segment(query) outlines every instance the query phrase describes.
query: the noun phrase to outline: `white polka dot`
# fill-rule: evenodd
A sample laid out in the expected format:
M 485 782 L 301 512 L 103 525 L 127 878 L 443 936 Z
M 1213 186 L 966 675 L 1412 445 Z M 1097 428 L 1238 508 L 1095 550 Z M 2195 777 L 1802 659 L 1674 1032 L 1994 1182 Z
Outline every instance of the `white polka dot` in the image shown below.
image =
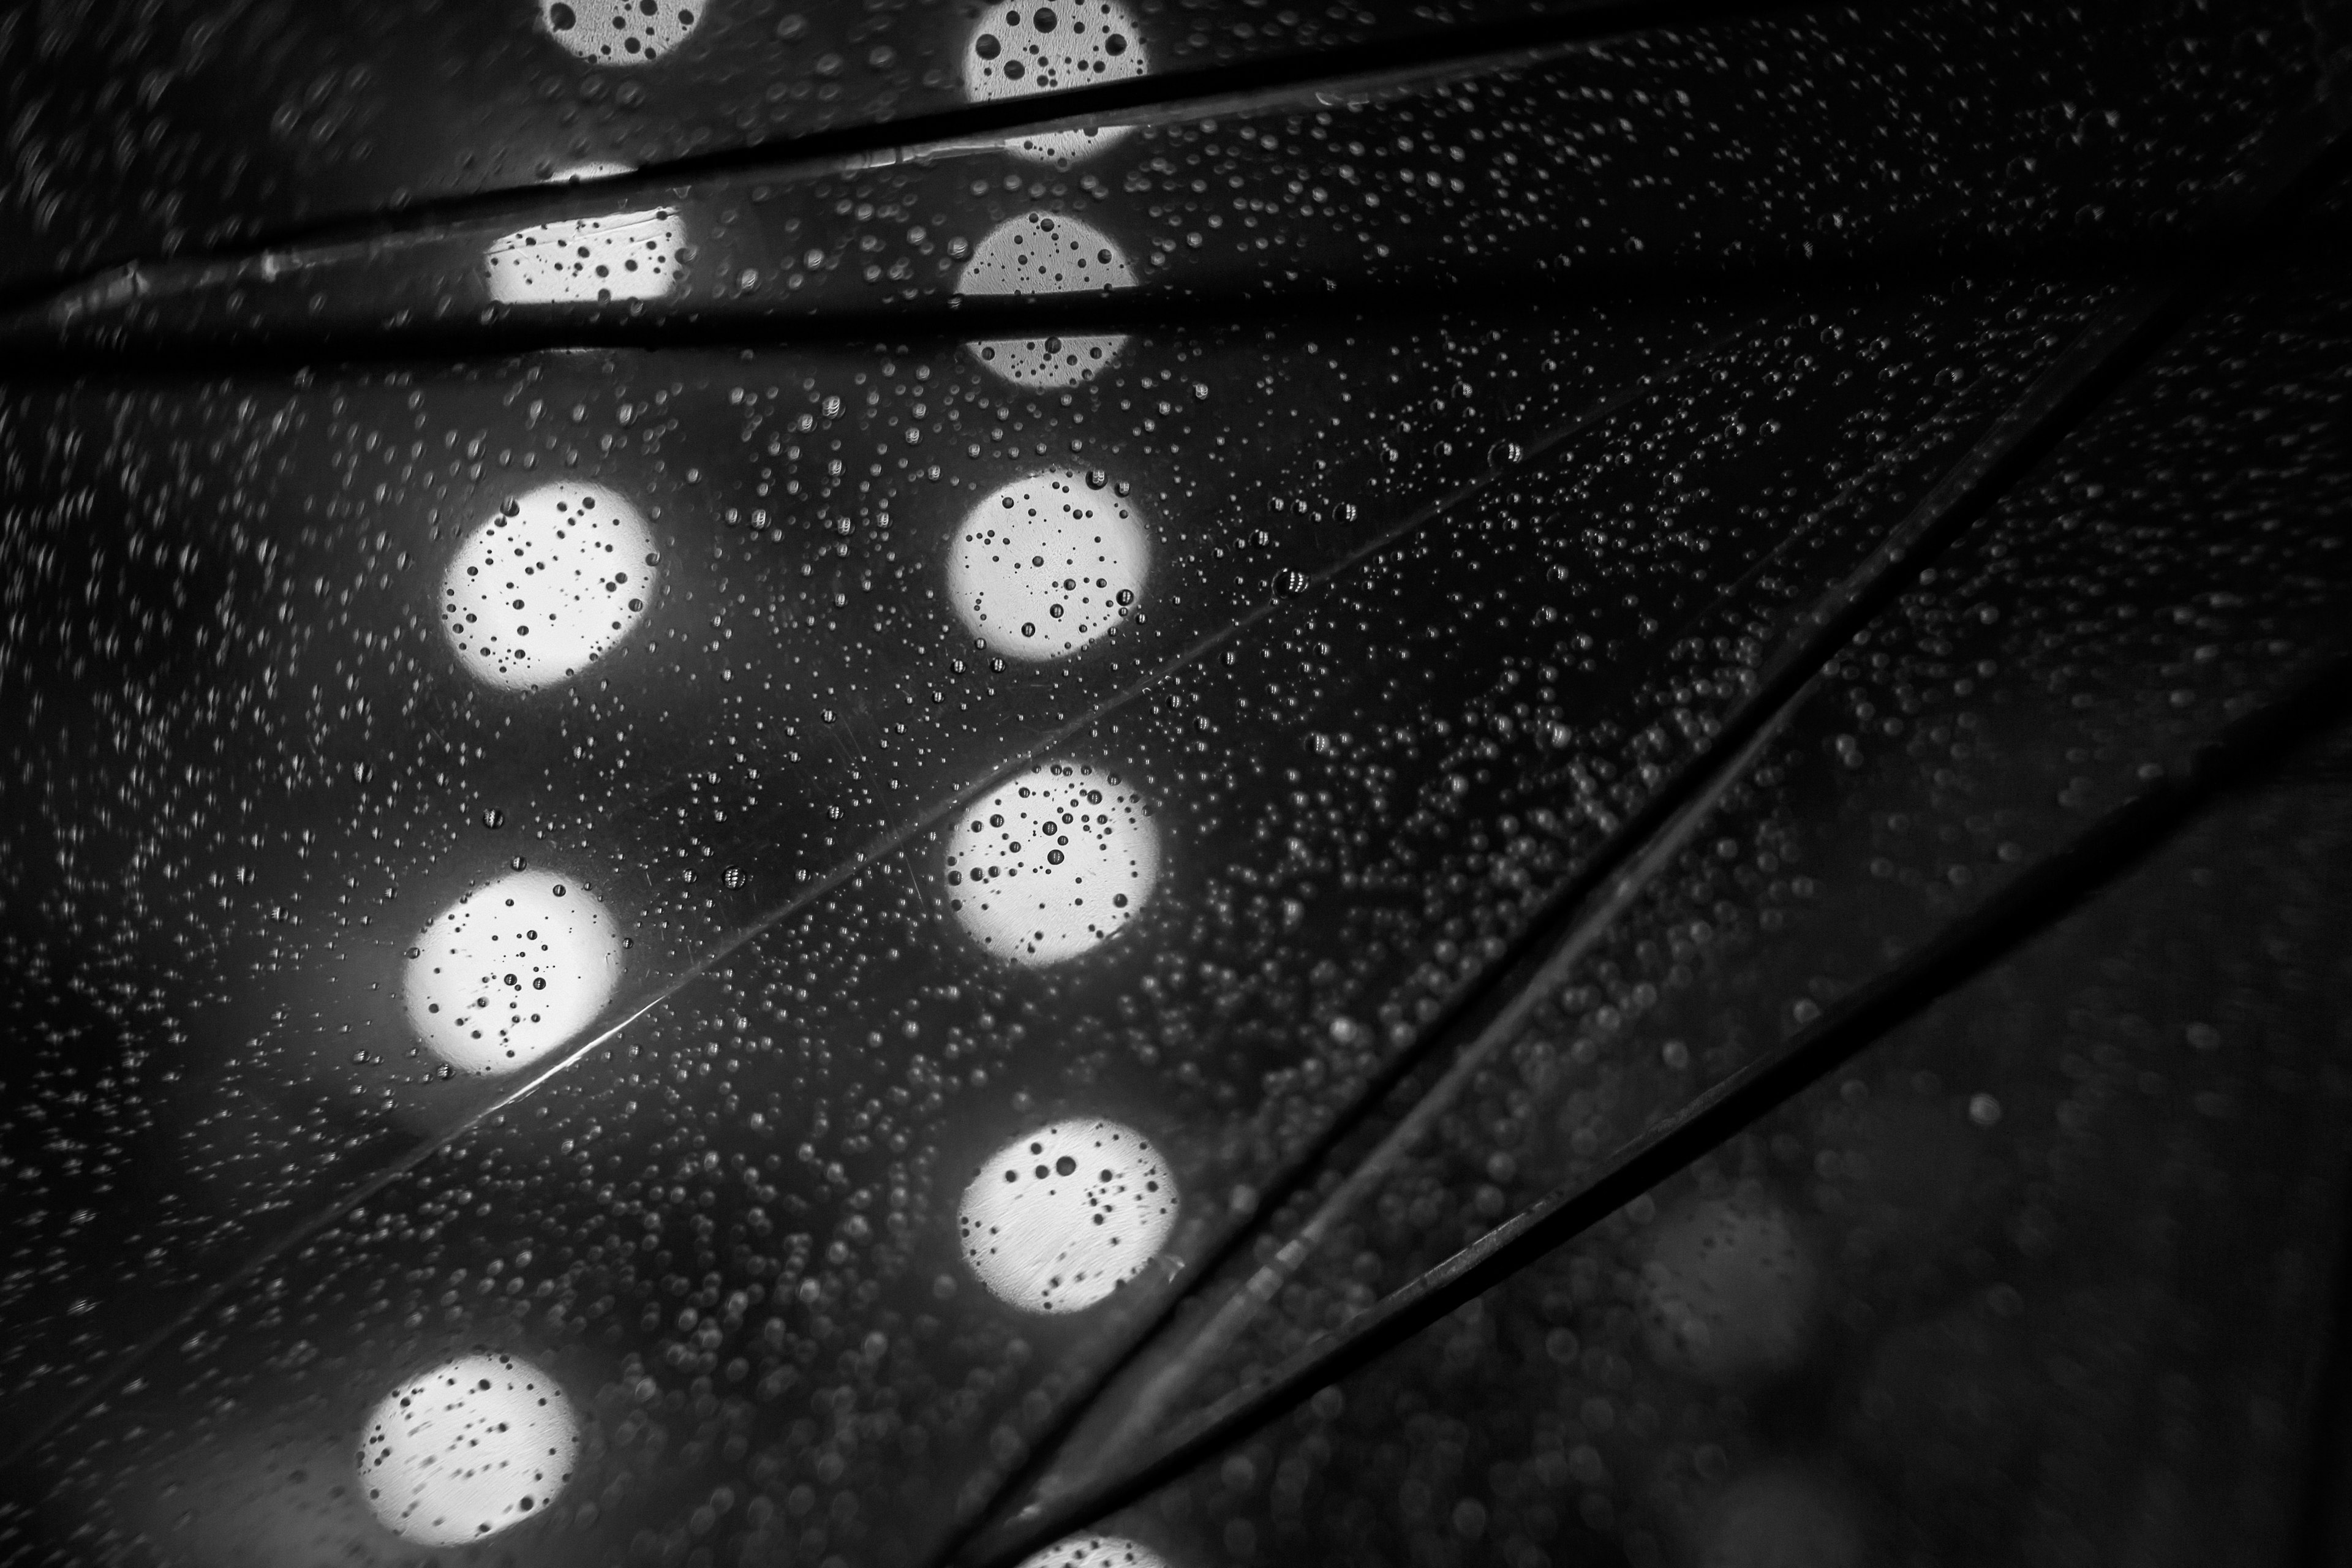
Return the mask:
M 660 299 L 674 291 L 683 282 L 686 235 L 682 220 L 674 210 L 664 208 L 534 226 L 501 237 L 486 248 L 483 263 L 491 299 L 509 304 L 574 303 Z
M 451 1066 L 466 1072 L 498 1074 L 520 1069 L 564 1044 L 601 1013 L 617 988 L 623 965 L 621 935 L 610 915 L 593 896 L 557 873 L 529 869 L 512 873 L 463 897 L 432 921 L 411 951 L 404 984 L 407 1016 L 423 1043 Z
M 621 642 L 648 606 L 657 579 L 653 536 L 642 514 L 624 497 L 600 486 L 560 480 L 509 501 L 465 538 L 444 574 L 442 613 L 445 629 L 467 670 L 488 685 L 508 690 L 537 691 L 574 677 Z
M 1067 657 L 1107 636 L 1134 613 L 1150 566 L 1150 535 L 1136 507 L 1115 494 L 1104 475 L 1055 468 L 1010 483 L 979 501 L 954 537 L 948 565 L 950 602 L 963 626 L 993 650 L 1023 660 L 1040 661 Z
M 1039 1312 L 1076 1311 L 1104 1300 L 1147 1264 L 1163 1246 L 1176 1218 L 1178 1194 L 1163 1163 L 1139 1133 L 1117 1122 L 1099 1121 L 1056 1121 L 1007 1145 L 974 1173 L 960 1208 L 960 1233 L 966 1258 L 987 1290 L 1013 1306 Z
M 1134 1541 L 1119 1537 L 1090 1534 L 1069 1538 L 1025 1559 L 1019 1568 L 1169 1568 L 1164 1557 Z
M 1137 277 L 1118 243 L 1089 224 L 1067 216 L 1032 212 L 1004 221 L 981 240 L 957 279 L 956 292 L 971 297 L 1037 296 L 1097 292 L 1134 287 Z M 967 345 L 967 351 L 991 370 L 1019 385 L 1040 390 L 1077 385 L 1115 362 L 1128 340 L 1123 333 L 1082 333 L 983 340 Z
M 384 1397 L 369 1419 L 355 1462 L 360 1488 L 380 1521 L 403 1538 L 427 1547 L 441 1547 L 485 1539 L 543 1513 L 569 1480 L 580 1447 L 580 1426 L 571 1400 L 545 1373 L 517 1357 L 478 1352 L 436 1368 Z
M 1160 835 L 1148 805 L 1135 788 L 1089 764 L 1057 763 L 1031 771 L 1002 785 L 962 812 L 950 837 L 945 866 L 950 908 L 966 932 L 987 952 L 1017 963 L 1039 967 L 1076 956 L 1109 940 L 1138 914 L 1152 892 L 1160 862 Z
M 706 0 L 539 0 L 542 26 L 568 52 L 594 64 L 636 66 L 647 64 L 675 50 L 699 25 Z
M 1077 0 L 1048 5 L 996 4 L 984 11 L 966 47 L 964 71 L 967 93 L 975 101 L 992 101 L 1139 77 L 1150 69 L 1140 37 L 1126 6 L 1114 0 Z M 1008 148 L 1025 158 L 1064 166 L 1108 149 L 1132 132 L 1131 125 L 1025 134 L 1010 140 Z

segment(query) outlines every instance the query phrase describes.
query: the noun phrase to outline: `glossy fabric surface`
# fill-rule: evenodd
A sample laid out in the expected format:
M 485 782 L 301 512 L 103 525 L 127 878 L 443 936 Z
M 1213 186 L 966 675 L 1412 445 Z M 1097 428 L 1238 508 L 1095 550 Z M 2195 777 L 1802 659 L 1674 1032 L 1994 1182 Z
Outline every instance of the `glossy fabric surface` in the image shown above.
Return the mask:
M 982 1563 L 1047 1504 L 1150 1464 L 1167 1433 L 1263 1389 L 1895 968 L 2332 666 L 2346 602 L 2345 312 L 2324 23 L 2291 7 L 2011 15 L 1954 3 L 1886 8 L 979 9 L 27 10 L 0 23 L 14 110 L 0 402 L 0 864 L 1 1152 L 12 1202 L 0 1294 L 0 1556 L 26 1563 Z M 2279 1561 L 2318 1405 L 2339 1215 L 2337 969 L 2304 949 L 2342 900 L 2334 763 L 2314 783 L 2236 797 L 2105 900 L 1612 1218 L 1143 1504 L 1056 1549 L 1076 1561 L 1749 1562 L 1772 1541 L 1825 1561 L 2061 1559 L 2175 1532 L 2231 1561 Z M 2250 879 L 2209 906 L 2182 889 L 2236 855 Z M 2083 1434 L 2158 1405 L 2139 1447 Z

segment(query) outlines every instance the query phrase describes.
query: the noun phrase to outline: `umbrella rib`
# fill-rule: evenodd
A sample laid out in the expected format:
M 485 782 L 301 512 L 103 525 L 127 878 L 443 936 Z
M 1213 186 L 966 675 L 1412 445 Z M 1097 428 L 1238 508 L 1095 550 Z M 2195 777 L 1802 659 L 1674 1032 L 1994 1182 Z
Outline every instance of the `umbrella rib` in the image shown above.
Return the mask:
M 1463 312 L 1432 304 L 1429 282 L 1322 279 L 1311 293 L 1275 288 L 992 297 L 961 295 L 809 315 L 741 314 L 696 308 L 555 321 L 521 315 L 450 321 L 381 321 L 340 326 L 268 323 L 265 337 L 194 330 L 163 317 L 90 341 L 72 341 L 47 306 L 0 316 L 0 349 L 10 384 L 83 381 L 99 373 L 215 374 L 327 367 L 438 368 L 453 362 L 580 349 L 656 351 L 783 349 L 966 342 L 992 336 L 1205 331 L 1432 319 Z M 2113 254 L 2072 244 L 2051 250 L 1979 250 L 1948 245 L 1927 256 L 1904 247 L 1855 264 L 1833 260 L 1692 268 L 1669 261 L 1635 267 L 1597 261 L 1578 270 L 1579 299 L 1583 308 L 1777 310 L 1794 302 L 1869 298 L 1894 277 L 1913 287 L 2028 272 L 2036 279 L 2100 285 L 2178 266 L 2193 242 L 2149 243 Z M 1478 276 L 1479 311 L 1557 316 L 1561 277 L 1532 272 Z

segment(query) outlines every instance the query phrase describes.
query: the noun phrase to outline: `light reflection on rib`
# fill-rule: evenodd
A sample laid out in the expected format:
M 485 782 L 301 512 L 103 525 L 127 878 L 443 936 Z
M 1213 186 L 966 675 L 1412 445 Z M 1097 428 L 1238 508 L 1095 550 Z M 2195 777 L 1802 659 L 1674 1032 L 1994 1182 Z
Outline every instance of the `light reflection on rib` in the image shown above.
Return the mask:
M 491 687 L 533 692 L 572 679 L 625 638 L 650 604 L 658 562 L 649 525 L 633 503 L 608 488 L 566 480 L 543 486 L 509 502 L 465 538 L 443 575 L 443 626 L 467 671 Z
M 618 926 L 595 897 L 560 875 L 533 868 L 516 871 L 467 895 L 435 919 L 411 950 L 404 984 L 408 1018 L 422 1042 L 457 1071 L 500 1075 L 519 1070 L 566 1043 L 602 1012 L 620 983 L 624 949 Z
M 955 536 L 948 564 L 949 598 L 963 626 L 993 650 L 1029 662 L 1066 658 L 1101 639 L 1135 611 L 1150 565 L 1150 534 L 1136 507 L 1115 493 L 1103 474 L 1055 468 L 1013 481 L 976 504 Z
M 503 1353 L 476 1353 L 436 1368 L 383 1398 L 366 1425 L 355 1465 L 360 1487 L 381 1523 L 410 1542 L 435 1548 L 486 1539 L 542 1513 L 568 1482 L 580 1448 L 580 1423 L 571 1400 L 546 1372 Z
M 964 1194 L 958 1220 L 967 1261 L 988 1291 L 1017 1308 L 1042 1313 L 1077 1311 L 1103 1300 L 1157 1255 L 1174 1225 L 1179 1197 L 1162 1160 L 1139 1133 L 1113 1121 L 1086 1120 L 1052 1123 L 1002 1148 L 974 1174 Z
M 1147 75 L 1150 65 L 1128 7 L 1112 0 L 1077 0 L 1047 6 L 999 5 L 985 10 L 965 48 L 964 80 L 969 97 L 982 103 Z M 1106 150 L 1132 132 L 1131 125 L 1026 134 L 1008 144 L 1020 156 L 1063 166 Z
M 1139 791 L 1091 764 L 1061 763 L 1033 770 L 1007 782 L 965 809 L 951 832 L 945 867 L 950 908 L 967 934 L 992 954 L 1025 966 L 1042 966 L 1075 957 L 1113 938 L 1142 910 L 1157 880 L 1160 853 L 1160 831 Z
M 1038 296 L 1096 292 L 1133 287 L 1138 279 L 1121 247 L 1110 237 L 1082 220 L 1064 215 L 1033 212 L 1010 218 L 991 230 L 975 247 L 955 285 L 957 294 L 972 297 Z M 1114 363 L 1128 341 L 1123 333 L 1097 333 L 982 340 L 966 347 L 986 367 L 1018 385 L 1038 390 L 1077 385 Z

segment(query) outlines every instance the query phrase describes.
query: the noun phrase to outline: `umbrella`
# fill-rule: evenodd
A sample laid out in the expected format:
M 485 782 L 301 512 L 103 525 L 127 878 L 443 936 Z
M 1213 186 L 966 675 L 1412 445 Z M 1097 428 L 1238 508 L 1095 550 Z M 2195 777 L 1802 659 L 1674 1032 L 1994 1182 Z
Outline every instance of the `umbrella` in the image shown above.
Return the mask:
M 1188 1563 L 1271 1557 L 1744 1562 L 2326 1551 L 2342 1146 L 2329 921 L 2341 908 L 2341 231 L 2328 19 L 2296 9 L 1504 5 L 1409 16 L 1090 5 L 908 13 L 572 5 L 324 16 L 15 17 L 6 457 L 13 1059 L 6 1539 L 28 1561 L 394 1561 L 467 1549 L 528 1561 Z

